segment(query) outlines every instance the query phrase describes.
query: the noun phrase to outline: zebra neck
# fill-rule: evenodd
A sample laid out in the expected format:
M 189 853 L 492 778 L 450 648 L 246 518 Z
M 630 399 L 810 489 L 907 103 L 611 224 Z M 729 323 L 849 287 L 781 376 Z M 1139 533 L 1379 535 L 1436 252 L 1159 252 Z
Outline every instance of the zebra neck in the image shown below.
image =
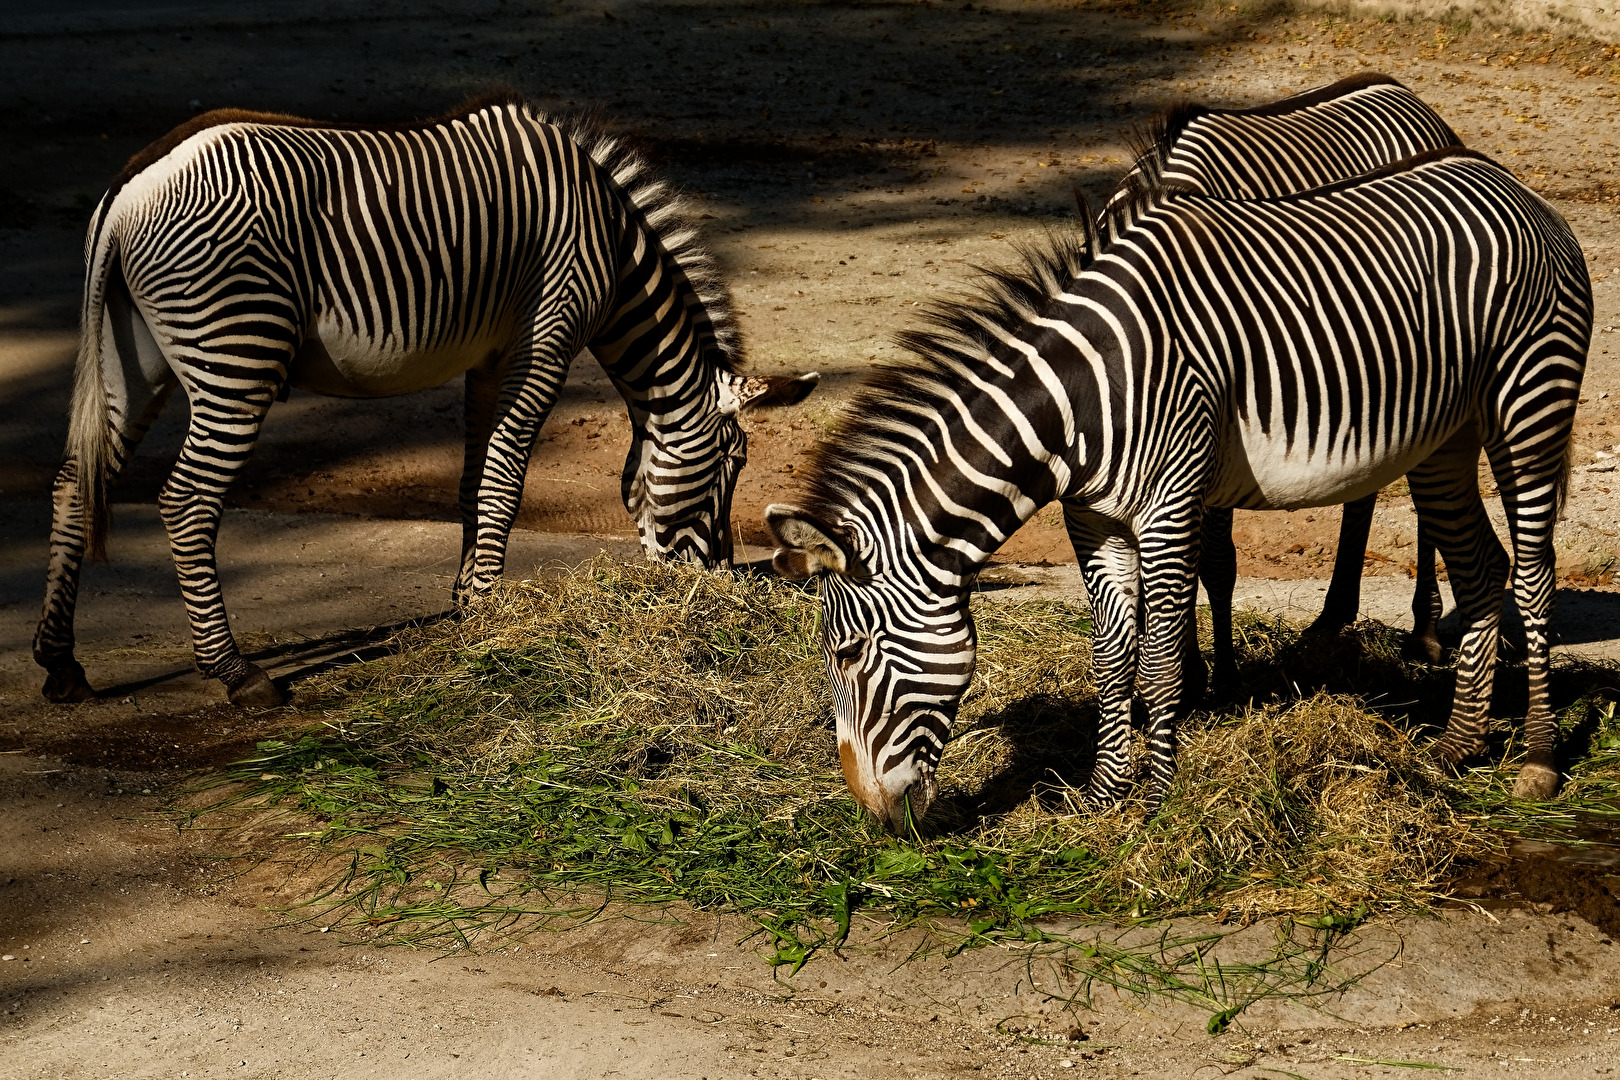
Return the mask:
M 947 594 L 966 585 L 1013 534 L 1048 503 L 1071 495 L 1089 474 L 1079 454 L 1089 422 L 1076 423 L 1071 395 L 1042 358 L 1018 351 L 1026 364 L 999 355 L 978 370 L 952 365 L 967 385 L 949 386 L 932 380 L 930 400 L 887 403 L 884 412 L 846 435 L 842 448 L 821 467 L 843 471 L 834 483 L 845 491 L 846 518 L 874 549 L 884 549 L 876 560 L 892 568 L 905 566 L 935 594 Z
M 713 335 L 704 304 L 680 268 L 642 224 L 632 220 L 619 247 L 620 264 L 613 308 L 588 346 L 626 399 L 632 414 L 654 428 L 687 429 L 716 407 L 718 378 L 725 368 L 725 358 Z

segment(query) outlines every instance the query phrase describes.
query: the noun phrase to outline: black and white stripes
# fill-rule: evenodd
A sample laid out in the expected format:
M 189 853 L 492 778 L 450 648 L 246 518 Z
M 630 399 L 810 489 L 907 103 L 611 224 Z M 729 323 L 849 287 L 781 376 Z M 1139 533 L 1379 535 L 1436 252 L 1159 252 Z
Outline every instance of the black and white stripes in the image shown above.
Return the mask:
M 83 331 L 67 459 L 58 481 L 45 609 L 33 650 L 55 701 L 91 694 L 73 654 L 72 617 L 80 562 L 102 548 L 108 487 L 177 384 L 191 402 L 191 429 L 160 498 L 202 671 L 224 681 L 234 701 L 274 702 L 280 693 L 235 647 L 220 590 L 213 549 L 224 495 L 250 453 L 267 409 L 288 385 L 326 394 L 367 397 L 404 393 L 466 375 L 466 460 L 460 492 L 464 539 L 455 597 L 480 593 L 499 577 L 536 433 L 556 401 L 572 357 L 588 346 L 624 394 L 635 433 L 623 476 L 623 495 L 649 555 L 714 564 L 730 561 L 729 502 L 746 446 L 736 415 L 741 408 L 799 400 L 816 380 L 745 377 L 727 293 L 672 194 L 621 142 L 586 124 L 558 126 L 519 99 L 500 95 L 430 122 L 393 128 L 359 128 L 249 113 L 211 112 L 181 127 L 133 159 L 97 207 L 87 238 Z
M 1098 220 L 1105 238 L 1127 227 L 1135 204 L 1130 194 L 1140 186 L 1156 184 L 1224 198 L 1277 198 L 1360 176 L 1426 151 L 1462 145 L 1450 127 L 1418 96 L 1385 74 L 1367 73 L 1261 106 L 1245 109 L 1214 109 L 1191 104 L 1177 106 L 1161 117 L 1139 150 L 1135 165 Z M 1205 516 L 1200 575 L 1208 591 L 1214 626 L 1214 680 L 1219 693 L 1234 691 L 1238 675 L 1232 645 L 1232 595 L 1237 577 L 1231 508 L 1210 505 Z M 1351 623 L 1359 611 L 1361 572 L 1377 497 L 1370 495 L 1345 505 L 1332 582 L 1312 631 L 1331 633 Z M 1442 649 L 1435 633 L 1441 607 L 1432 545 L 1420 530 L 1411 652 L 1438 663 Z
M 843 430 L 820 448 L 801 505 L 770 508 L 783 573 L 823 575 L 823 645 L 839 705 L 839 747 L 856 797 L 892 826 L 925 808 L 954 708 L 974 669 L 969 584 L 989 555 L 1046 501 L 1062 500 L 1096 612 L 1102 729 L 1090 794 L 1101 804 L 1120 798 L 1130 777 L 1127 744 L 1134 682 L 1147 709 L 1151 792 L 1162 795 L 1173 773 L 1175 721 L 1187 705 L 1180 668 L 1195 596 L 1199 531 L 1206 505 L 1269 508 L 1332 504 L 1368 495 L 1403 474 L 1449 568 L 1468 623 L 1451 726 L 1438 751 L 1451 761 L 1479 751 L 1498 633 L 1495 597 L 1507 563 L 1484 518 L 1473 464 L 1482 445 L 1492 460 L 1514 534 L 1514 581 L 1530 644 L 1527 793 L 1551 790 L 1553 725 L 1545 693 L 1554 518 L 1590 328 L 1590 288 L 1579 246 L 1560 216 L 1496 164 L 1464 150 L 1435 151 L 1359 179 L 1279 199 L 1233 201 L 1149 186 L 1129 209 L 1133 223 L 1092 259 L 1089 236 L 1061 239 L 1029 255 L 1023 268 L 990 276 L 979 299 L 938 310 L 927 329 L 905 336 L 915 361 L 880 372 L 848 411 Z M 1135 642 L 1137 607 L 1145 609 L 1145 636 Z

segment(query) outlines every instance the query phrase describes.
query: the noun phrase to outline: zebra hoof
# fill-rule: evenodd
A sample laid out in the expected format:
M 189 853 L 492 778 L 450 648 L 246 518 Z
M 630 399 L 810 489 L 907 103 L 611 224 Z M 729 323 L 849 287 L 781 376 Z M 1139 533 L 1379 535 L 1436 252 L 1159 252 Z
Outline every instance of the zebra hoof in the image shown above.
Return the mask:
M 1484 741 L 1478 740 L 1462 745 L 1442 739 L 1430 747 L 1429 754 L 1434 764 L 1445 774 L 1455 776 L 1462 772 L 1464 763 L 1470 759 L 1482 755 L 1486 749 Z
M 1438 665 L 1444 661 L 1444 648 L 1436 637 L 1429 635 L 1410 634 L 1407 638 L 1403 650 L 1405 657 L 1416 662 Z
M 98 696 L 89 684 L 82 666 L 75 660 L 69 660 L 67 664 L 49 669 L 42 693 L 48 701 L 60 703 L 71 703 L 91 700 Z
M 1560 779 L 1556 770 L 1544 764 L 1526 763 L 1520 770 L 1514 788 L 1513 794 L 1515 798 L 1530 801 L 1546 801 L 1556 794 L 1560 785 Z
M 286 696 L 260 668 L 250 665 L 249 670 L 245 677 L 233 687 L 227 687 L 229 700 L 234 705 L 244 707 L 274 707 L 285 704 Z
M 1348 628 L 1353 621 L 1353 617 L 1347 618 L 1325 611 L 1300 634 L 1302 639 L 1335 638 Z

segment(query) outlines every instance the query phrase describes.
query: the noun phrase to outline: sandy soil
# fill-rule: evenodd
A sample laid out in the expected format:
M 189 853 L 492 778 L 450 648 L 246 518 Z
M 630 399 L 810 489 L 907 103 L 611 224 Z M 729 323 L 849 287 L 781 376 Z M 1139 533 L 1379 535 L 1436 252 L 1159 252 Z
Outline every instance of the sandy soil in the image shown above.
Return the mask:
M 824 388 L 802 406 L 751 422 L 751 458 L 735 506 L 746 557 L 759 558 L 758 510 L 790 487 L 796 463 L 913 309 L 1063 220 L 1075 185 L 1095 200 L 1125 168 L 1130 129 L 1179 97 L 1248 105 L 1367 69 L 1388 71 L 1421 91 L 1471 144 L 1504 160 L 1567 215 L 1586 248 L 1598 303 L 1569 520 L 1560 540 L 1570 646 L 1613 650 L 1620 633 L 1610 571 L 1620 547 L 1611 454 L 1620 448 L 1620 245 L 1615 232 L 1620 49 L 1476 27 L 1344 21 L 1210 6 L 1035 2 L 819 4 L 711 0 L 678 4 L 352 1 L 140 4 L 119 0 L 11 0 L 0 36 L 0 790 L 0 1034 L 0 1074 L 25 1076 L 420 1075 L 790 1077 L 995 1075 L 1398 1075 L 1404 1070 L 1343 1059 L 1419 1060 L 1531 1076 L 1605 1075 L 1616 1067 L 1620 968 L 1607 958 L 1613 897 L 1597 876 L 1519 881 L 1528 900 L 1579 906 L 1585 920 L 1519 908 L 1375 931 L 1407 951 L 1329 1013 L 1258 1012 L 1247 1031 L 1209 1040 L 1194 1016 L 1107 1000 L 1080 1018 L 1087 1042 L 1035 1047 L 996 1032 L 999 1021 L 1031 1013 L 1052 1036 L 1070 1027 L 1012 957 L 978 952 L 949 965 L 898 965 L 904 947 L 869 942 L 848 961 L 818 960 L 790 984 L 774 983 L 737 926 L 672 915 L 657 927 L 620 921 L 474 958 L 347 947 L 307 928 L 277 929 L 261 906 L 299 883 L 223 877 L 208 859 L 216 837 L 177 833 L 151 815 L 168 786 L 248 746 L 268 721 L 223 710 L 189 667 L 182 620 L 150 505 L 186 422 L 176 408 L 147 441 L 123 489 L 114 560 L 87 580 L 81 638 L 93 678 L 118 692 L 80 709 L 41 706 L 25 648 L 43 560 L 43 499 L 63 441 L 85 213 L 127 156 L 199 108 L 231 105 L 357 120 L 425 116 L 499 80 L 564 109 L 599 105 L 699 200 L 711 241 L 732 279 L 755 365 L 766 371 L 822 370 Z M 233 613 L 249 646 L 289 673 L 365 650 L 376 637 L 346 631 L 439 611 L 454 547 L 459 387 L 380 403 L 294 397 L 273 411 L 221 545 Z M 628 441 L 619 404 L 589 358 L 581 361 L 534 458 L 513 568 L 633 548 L 616 481 Z M 1333 510 L 1239 517 L 1240 568 L 1254 596 L 1306 615 L 1332 559 L 1338 516 Z M 1409 502 L 1391 492 L 1371 540 L 1369 610 L 1399 610 L 1414 535 Z M 1003 551 L 1005 577 L 1059 587 L 1071 557 L 1053 515 L 1043 514 Z
M 0 231 L 0 323 L 6 330 L 5 498 L 43 493 L 60 454 L 84 212 L 125 157 L 197 108 L 234 105 L 356 120 L 428 114 L 498 79 L 562 109 L 600 105 L 701 202 L 713 247 L 730 273 L 755 364 L 764 371 L 822 370 L 825 388 L 800 407 L 757 420 L 735 512 L 743 539 L 759 538 L 759 510 L 789 484 L 796 461 L 915 306 L 959 286 L 971 264 L 995 261 L 1065 218 L 1076 186 L 1096 201 L 1126 167 L 1128 134 L 1165 104 L 1187 97 L 1233 105 L 1254 103 L 1372 68 L 1410 81 L 1473 146 L 1497 155 L 1568 215 L 1589 254 L 1600 329 L 1620 321 L 1620 246 L 1615 243 L 1615 71 L 1609 49 L 1477 29 L 1257 16 L 1199 7 L 1143 18 L 1121 5 L 1023 2 L 975 5 L 560 4 L 532 10 L 466 3 L 425 11 L 370 3 L 183 6 L 142 14 L 110 0 L 26 4 L 1 42 L 0 120 L 10 130 L 0 149 L 0 222 L 32 227 Z M 236 499 L 239 505 L 451 520 L 460 461 L 459 388 L 455 385 L 386 403 L 295 397 L 272 412 L 260 449 Z M 631 534 L 617 494 L 628 439 L 621 405 L 592 362 L 585 360 L 540 441 L 520 522 L 524 527 Z M 1239 516 L 1240 571 L 1257 576 L 1321 576 L 1333 558 L 1337 511 Z M 1560 547 L 1564 571 L 1586 584 L 1602 576 L 1618 553 L 1611 471 L 1579 473 Z M 1619 356 L 1606 330 L 1594 339 L 1576 461 L 1585 470 L 1620 442 Z M 1411 565 L 1415 526 L 1406 499 L 1392 498 L 1374 530 L 1368 573 L 1400 575 Z M 124 497 L 150 500 L 185 429 L 177 407 L 136 461 Z M 1071 559 L 1054 511 L 1030 523 L 1002 552 L 1007 560 L 1064 562 Z
M 497 940 L 450 954 L 381 948 L 323 931 L 318 911 L 275 913 L 307 897 L 327 869 L 258 865 L 243 853 L 287 849 L 277 838 L 300 824 L 286 818 L 181 832 L 165 809 L 174 791 L 298 720 L 278 712 L 248 713 L 217 704 L 217 689 L 184 672 L 184 629 L 163 571 L 160 529 L 139 507 L 121 506 L 124 574 L 102 573 L 83 640 L 93 675 L 123 679 L 92 705 L 43 706 L 34 695 L 37 678 L 15 651 L 31 615 L 16 604 L 0 610 L 0 820 L 0 1061 L 7 1077 L 174 1076 L 310 1077 L 411 1076 L 822 1078 L 867 1076 L 879 1070 L 905 1077 L 1189 1076 L 1211 1067 L 1228 1076 L 1392 1076 L 1402 1060 L 1535 1077 L 1603 1075 L 1620 1065 L 1620 966 L 1611 959 L 1620 919 L 1613 865 L 1581 866 L 1539 850 L 1479 874 L 1471 894 L 1519 898 L 1366 928 L 1334 958 L 1337 974 L 1364 980 L 1311 1006 L 1260 1003 L 1220 1038 L 1204 1034 L 1204 1011 L 1099 991 L 1085 1009 L 1063 1000 L 1074 990 L 1019 950 L 989 949 L 907 962 L 915 938 L 886 939 L 879 924 L 861 925 L 842 954 L 818 956 L 796 976 L 768 968 L 750 922 L 678 909 L 616 911 L 582 929 Z M 278 673 L 365 651 L 370 640 L 347 627 L 437 611 L 423 583 L 442 599 L 455 526 L 233 510 L 227 525 L 259 568 L 242 581 L 241 631 Z M 587 537 L 521 533 L 514 547 L 527 563 L 587 553 L 602 542 Z M 339 579 L 349 588 L 320 602 L 277 595 L 263 584 L 293 577 Z M 1269 946 L 1276 927 L 1259 922 L 1220 953 L 1239 960 Z

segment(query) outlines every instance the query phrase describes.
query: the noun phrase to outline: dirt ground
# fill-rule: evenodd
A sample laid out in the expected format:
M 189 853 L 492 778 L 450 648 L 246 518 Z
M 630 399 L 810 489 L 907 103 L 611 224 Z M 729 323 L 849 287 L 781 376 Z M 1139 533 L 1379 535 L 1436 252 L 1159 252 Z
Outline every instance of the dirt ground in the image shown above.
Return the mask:
M 698 200 L 711 243 L 733 283 L 754 366 L 767 372 L 821 370 L 823 389 L 801 406 L 755 420 L 735 513 L 746 559 L 762 558 L 759 509 L 791 488 L 796 463 L 913 310 L 1066 218 L 1075 186 L 1096 201 L 1127 166 L 1129 133 L 1172 100 L 1250 105 L 1364 70 L 1386 70 L 1420 91 L 1472 146 L 1497 156 L 1565 213 L 1586 247 L 1598 307 L 1561 558 L 1566 646 L 1612 653 L 1620 636 L 1620 604 L 1612 585 L 1620 528 L 1612 491 L 1620 446 L 1620 240 L 1615 231 L 1620 48 L 1472 25 L 1334 20 L 1275 7 L 998 0 L 983 3 L 491 2 L 9 0 L 0 28 L 0 753 L 0 981 L 0 1073 L 33 1077 L 233 1075 L 793 1076 L 1115 1075 L 1366 1076 L 1401 1070 L 1344 1059 L 1415 1060 L 1533 1076 L 1603 1075 L 1620 1064 L 1620 972 L 1590 922 L 1522 908 L 1403 926 L 1404 958 L 1324 1013 L 1257 1014 L 1248 1031 L 1209 1040 L 1194 1016 L 1109 1002 L 1080 1017 L 1089 1041 L 1064 1047 L 1027 1045 L 995 1030 L 1004 1018 L 1053 1008 L 1020 975 L 1016 957 L 970 954 L 950 969 L 898 964 L 894 944 L 810 965 L 790 987 L 775 983 L 733 925 L 691 941 L 691 927 L 620 922 L 471 958 L 346 947 L 308 928 L 267 930 L 265 882 L 227 879 L 209 867 L 207 835 L 182 835 L 149 816 L 168 786 L 252 743 L 260 720 L 224 711 L 193 673 L 151 503 L 186 423 L 175 406 L 143 448 L 119 494 L 113 561 L 87 581 L 81 639 L 93 680 L 115 693 L 78 709 L 42 705 L 26 647 L 43 565 L 45 496 L 63 441 L 86 212 L 128 155 L 199 109 L 229 105 L 359 121 L 430 115 L 499 81 L 562 110 L 598 106 Z M 339 633 L 439 611 L 447 591 L 460 454 L 458 385 L 406 398 L 358 403 L 297 394 L 273 411 L 220 547 L 232 609 L 247 643 L 288 673 L 364 651 L 376 636 Z M 616 480 L 628 443 L 621 403 L 585 357 L 541 438 L 520 519 L 512 568 L 634 547 Z M 1333 557 L 1336 511 L 1240 516 L 1237 536 L 1246 592 L 1307 616 Z M 1369 544 L 1370 611 L 1400 610 L 1415 532 L 1409 501 L 1391 492 Z M 1072 560 L 1053 513 L 1042 514 L 1001 552 L 1007 578 L 1051 584 Z M 1573 887 L 1555 877 L 1525 896 L 1554 904 Z M 1602 924 L 1602 889 L 1584 910 Z

